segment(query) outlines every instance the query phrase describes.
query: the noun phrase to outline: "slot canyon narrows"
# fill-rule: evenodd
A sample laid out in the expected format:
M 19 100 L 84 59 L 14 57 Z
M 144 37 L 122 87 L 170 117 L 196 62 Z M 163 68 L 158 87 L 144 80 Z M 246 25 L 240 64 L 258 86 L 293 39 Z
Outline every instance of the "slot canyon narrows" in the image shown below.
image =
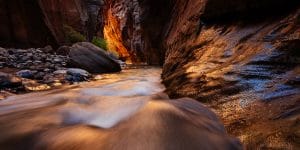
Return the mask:
M 300 0 L 120 0 L 0 0 L 0 149 L 7 150 L 189 150 L 281 149 L 294 150 L 300 149 Z

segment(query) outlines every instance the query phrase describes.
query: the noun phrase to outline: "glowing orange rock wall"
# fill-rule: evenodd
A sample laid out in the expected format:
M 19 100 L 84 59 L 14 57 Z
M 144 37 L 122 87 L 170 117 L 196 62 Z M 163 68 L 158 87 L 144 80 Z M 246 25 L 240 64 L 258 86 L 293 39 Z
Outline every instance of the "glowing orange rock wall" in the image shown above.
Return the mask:
M 124 45 L 123 46 L 123 41 L 121 35 L 120 25 L 116 17 L 112 14 L 111 10 L 108 10 L 107 13 L 106 23 L 104 27 L 104 38 L 105 38 L 107 42 L 107 46 L 110 51 L 114 51 L 118 53 L 119 57 L 126 60 L 131 60 L 130 55 L 128 51 Z
M 104 34 L 105 39 L 108 41 L 108 48 L 118 52 L 121 57 L 125 59 L 130 60 L 135 63 L 147 63 L 153 65 L 163 64 L 164 56 L 165 51 L 161 43 L 164 41 L 164 34 L 166 31 L 165 27 L 171 18 L 172 5 L 174 1 L 170 0 L 157 1 L 149 0 L 105 0 L 105 10 L 103 14 L 105 19 Z

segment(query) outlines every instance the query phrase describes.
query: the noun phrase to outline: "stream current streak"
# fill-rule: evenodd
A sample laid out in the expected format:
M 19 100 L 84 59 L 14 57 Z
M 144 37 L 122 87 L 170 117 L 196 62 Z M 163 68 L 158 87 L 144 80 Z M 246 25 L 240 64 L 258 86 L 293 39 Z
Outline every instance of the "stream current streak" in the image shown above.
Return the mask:
M 214 114 L 198 102 L 188 99 L 171 101 L 163 93 L 164 87 L 160 83 L 160 77 L 161 69 L 157 68 L 146 68 L 141 69 L 129 69 L 116 74 L 109 74 L 103 75 L 101 80 L 63 88 L 58 90 L 28 94 L 10 97 L 0 102 L 0 150 L 28 150 L 26 149 L 34 150 L 47 149 L 52 150 L 65 150 L 74 149 L 83 150 L 87 149 L 91 150 L 95 149 L 104 150 L 135 150 L 196 149 L 234 149 L 240 146 L 236 140 L 227 136 L 222 125 Z

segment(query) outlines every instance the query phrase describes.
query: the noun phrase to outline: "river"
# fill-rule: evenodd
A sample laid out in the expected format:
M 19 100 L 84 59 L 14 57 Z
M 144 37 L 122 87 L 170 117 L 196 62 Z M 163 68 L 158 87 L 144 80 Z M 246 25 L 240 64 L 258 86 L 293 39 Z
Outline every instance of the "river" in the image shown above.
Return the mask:
M 163 93 L 164 89 L 160 79 L 161 69 L 148 67 L 137 69 L 126 69 L 119 73 L 101 75 L 101 80 L 66 86 L 60 89 L 43 92 L 32 93 L 23 95 L 12 96 L 0 102 L 0 149 L 10 150 L 35 149 L 63 150 L 76 149 L 80 150 L 89 149 L 121 150 L 142 149 L 160 149 L 164 150 L 169 149 L 197 149 L 201 148 L 208 149 L 238 149 L 240 146 L 236 139 L 229 137 L 226 133 L 224 128 L 215 115 L 211 111 L 201 104 L 191 99 L 175 100 L 168 100 L 168 96 Z

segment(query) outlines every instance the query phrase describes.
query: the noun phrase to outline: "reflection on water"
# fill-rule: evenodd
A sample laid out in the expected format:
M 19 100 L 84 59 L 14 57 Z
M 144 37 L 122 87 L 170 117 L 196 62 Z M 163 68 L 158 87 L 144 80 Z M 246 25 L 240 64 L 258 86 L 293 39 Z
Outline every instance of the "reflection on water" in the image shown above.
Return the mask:
M 7 138 L 10 138 L 5 136 L 14 136 L 14 134 L 25 134 L 31 132 L 35 132 L 43 128 L 48 125 L 65 125 L 80 124 L 91 125 L 103 128 L 110 128 L 130 116 L 144 105 L 151 98 L 150 95 L 161 92 L 165 89 L 160 83 L 160 76 L 161 70 L 158 68 L 151 68 L 147 69 L 138 69 L 124 70 L 123 72 L 115 74 L 108 74 L 102 75 L 102 79 L 95 82 L 85 83 L 65 88 L 68 90 L 59 90 L 47 92 L 35 93 L 17 96 L 12 96 L 0 102 L 0 129 L 10 129 L 6 131 L 0 137 L 2 141 Z M 37 116 L 36 112 L 40 113 Z
M 76 149 L 80 150 L 93 149 L 116 150 L 161 150 L 170 149 L 174 150 L 189 149 L 237 149 L 242 148 L 236 139 L 230 137 L 225 133 L 225 129 L 214 114 L 208 109 L 199 103 L 191 99 L 171 100 L 163 93 L 164 87 L 160 83 L 160 77 L 161 69 L 157 68 L 144 68 L 142 69 L 131 69 L 115 74 L 110 74 L 102 75 L 102 79 L 94 82 L 84 83 L 63 88 L 62 90 L 57 90 L 9 97 L 9 98 L 0 102 L 0 149 L 11 150 L 34 149 L 65 150 Z
M 76 86 L 67 91 L 58 91 L 54 94 L 48 92 L 28 94 L 27 95 L 10 97 L 0 103 L 0 114 L 4 114 L 23 111 L 55 106 L 55 105 L 59 105 L 58 109 L 61 114 L 64 123 L 69 124 L 85 123 L 86 124 L 98 126 L 103 128 L 107 128 L 111 127 L 134 112 L 145 104 L 146 101 L 150 98 L 149 96 L 163 91 L 164 87 L 160 83 L 160 74 L 161 70 L 157 68 L 153 68 L 149 69 L 138 69 L 126 70 L 121 73 L 115 74 L 109 74 L 103 75 L 103 79 L 96 82 L 84 83 Z

